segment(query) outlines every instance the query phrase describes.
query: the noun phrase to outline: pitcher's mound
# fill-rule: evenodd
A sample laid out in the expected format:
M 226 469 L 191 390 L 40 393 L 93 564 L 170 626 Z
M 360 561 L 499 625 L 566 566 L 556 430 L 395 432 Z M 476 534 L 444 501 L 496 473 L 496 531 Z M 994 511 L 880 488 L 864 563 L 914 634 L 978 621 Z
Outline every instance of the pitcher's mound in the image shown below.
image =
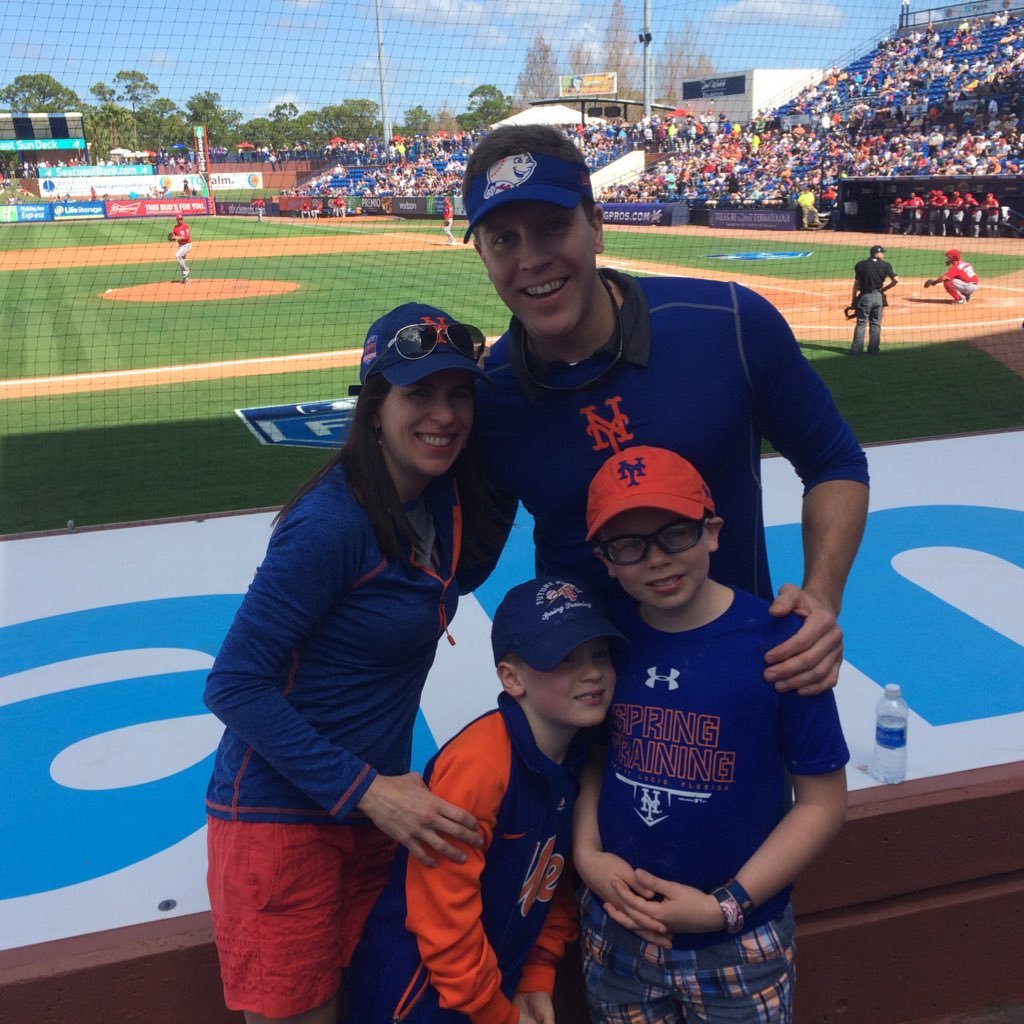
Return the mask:
M 175 280 L 105 290 L 100 297 L 109 300 L 133 302 L 186 302 L 243 299 L 288 293 L 297 290 L 300 286 L 295 282 L 274 280 L 226 279 L 193 277 L 184 285 Z

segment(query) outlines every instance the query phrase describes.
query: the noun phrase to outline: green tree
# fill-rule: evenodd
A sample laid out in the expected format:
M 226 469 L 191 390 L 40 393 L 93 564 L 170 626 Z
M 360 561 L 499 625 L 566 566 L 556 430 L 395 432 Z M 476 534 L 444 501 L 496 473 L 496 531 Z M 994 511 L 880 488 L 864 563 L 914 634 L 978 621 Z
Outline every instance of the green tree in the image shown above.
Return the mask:
M 429 134 L 435 130 L 434 119 L 422 105 L 417 105 L 405 111 L 401 125 L 396 128 L 399 133 L 404 135 Z
M 258 117 L 242 123 L 237 127 L 237 137 L 232 141 L 223 143 L 227 148 L 232 149 L 240 142 L 248 141 L 258 148 L 267 145 L 278 149 L 283 143 L 283 139 L 278 136 L 279 129 L 268 117 Z
M 46 74 L 37 73 L 17 76 L 11 83 L 0 90 L 0 102 L 8 111 L 16 113 L 58 113 L 77 110 L 82 103 L 77 94 Z
M 187 101 L 185 108 L 191 138 L 191 127 L 204 124 L 207 128 L 210 145 L 229 145 L 231 139 L 237 139 L 237 130 L 241 120 L 241 114 L 235 110 L 223 107 L 218 92 L 206 91 L 196 94 Z
M 310 122 L 311 143 L 323 143 L 336 136 L 348 139 L 362 140 L 371 135 L 381 136 L 382 130 L 378 104 L 366 99 L 350 99 L 338 104 L 326 106 L 313 113 Z
M 462 130 L 472 130 L 486 127 L 509 116 L 512 109 L 512 100 L 493 85 L 487 84 L 476 87 L 469 95 L 469 110 L 455 117 Z
M 114 76 L 117 99 L 130 110 L 133 124 L 133 143 L 138 150 L 138 117 L 139 111 L 153 101 L 159 95 L 159 88 L 142 72 L 135 70 L 122 70 Z
M 139 111 L 137 119 L 139 134 L 143 147 L 156 150 L 177 142 L 182 142 L 192 145 L 184 115 L 170 99 L 160 97 Z
M 93 160 L 109 158 L 113 149 L 123 149 L 131 139 L 134 126 L 130 112 L 118 104 L 111 102 L 103 102 L 97 107 L 87 109 L 84 113 L 85 128 L 89 142 L 90 154 Z

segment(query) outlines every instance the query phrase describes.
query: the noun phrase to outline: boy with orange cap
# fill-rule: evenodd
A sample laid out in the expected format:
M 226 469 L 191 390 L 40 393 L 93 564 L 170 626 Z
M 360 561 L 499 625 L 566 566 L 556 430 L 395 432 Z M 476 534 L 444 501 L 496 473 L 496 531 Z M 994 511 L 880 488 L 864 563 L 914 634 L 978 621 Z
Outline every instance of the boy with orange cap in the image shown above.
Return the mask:
M 847 752 L 832 692 L 806 698 L 775 692 L 760 679 L 762 653 L 800 626 L 796 616 L 772 617 L 764 600 L 710 579 L 709 566 L 723 527 L 708 486 L 690 462 L 664 448 L 634 445 L 607 459 L 590 483 L 587 508 L 587 535 L 604 567 L 636 604 L 619 623 L 628 642 L 614 651 L 618 681 L 608 718 L 608 755 L 594 759 L 585 772 L 574 820 L 574 861 L 587 889 L 581 907 L 581 941 L 589 1007 L 593 1022 L 708 1020 L 753 1024 L 790 1024 L 795 960 L 790 886 L 837 833 L 845 817 Z M 787 812 L 785 768 L 791 771 L 796 803 Z

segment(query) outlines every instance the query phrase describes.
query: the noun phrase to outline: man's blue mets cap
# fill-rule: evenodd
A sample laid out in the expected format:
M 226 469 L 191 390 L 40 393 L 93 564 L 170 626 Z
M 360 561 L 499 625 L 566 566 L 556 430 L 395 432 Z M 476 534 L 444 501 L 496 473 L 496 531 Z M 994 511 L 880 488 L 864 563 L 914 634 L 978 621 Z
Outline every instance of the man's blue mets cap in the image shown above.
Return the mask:
M 559 578 L 537 578 L 518 585 L 508 592 L 497 609 L 492 625 L 491 638 L 495 664 L 511 654 L 516 655 L 535 671 L 547 672 L 555 668 L 559 662 L 581 644 L 599 638 L 623 639 L 622 634 L 608 621 L 603 610 L 588 588 L 580 583 Z
M 465 206 L 469 221 L 463 240 L 468 241 L 478 222 L 500 207 L 513 202 L 536 201 L 550 203 L 566 209 L 573 209 L 585 198 L 594 200 L 588 168 L 581 164 L 539 152 L 516 154 L 504 157 L 471 180 Z
M 372 324 L 365 339 L 359 374 L 362 385 L 370 375 L 382 374 L 392 386 L 408 386 L 430 375 L 444 370 L 455 369 L 465 371 L 483 379 L 488 379 L 473 353 L 482 346 L 484 336 L 474 327 L 460 323 L 439 308 L 419 303 L 407 303 L 393 309 Z M 350 394 L 358 394 L 358 385 L 349 388 Z

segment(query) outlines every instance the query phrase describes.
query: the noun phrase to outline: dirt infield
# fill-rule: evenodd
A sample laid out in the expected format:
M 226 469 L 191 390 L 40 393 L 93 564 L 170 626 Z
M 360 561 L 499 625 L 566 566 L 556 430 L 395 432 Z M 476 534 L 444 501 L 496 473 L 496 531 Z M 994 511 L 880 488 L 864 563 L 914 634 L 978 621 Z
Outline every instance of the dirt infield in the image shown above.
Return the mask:
M 299 283 L 278 280 L 220 279 L 197 278 L 183 285 L 178 281 L 151 283 L 123 288 L 107 289 L 99 296 L 105 300 L 128 302 L 181 302 L 216 301 L 250 298 L 288 293 L 299 289 Z
M 207 259 L 248 258 L 265 259 L 269 257 L 367 252 L 427 251 L 441 243 L 413 233 L 390 232 L 383 236 L 361 231 L 348 234 L 321 234 L 312 230 L 306 237 L 294 236 L 286 238 L 255 238 L 243 241 L 194 243 L 188 261 L 198 267 Z M 43 270 L 110 265 L 166 263 L 175 267 L 174 255 L 175 247 L 164 242 L 117 246 L 90 246 L 46 249 L 18 250 L 0 253 L 0 271 L 24 270 Z
M 310 222 L 305 236 L 200 243 L 190 257 L 194 275 L 186 287 L 171 281 L 105 291 L 100 297 L 114 301 L 189 302 L 265 297 L 298 289 L 295 282 L 242 279 L 202 279 L 203 259 L 339 254 L 361 252 L 427 252 L 445 242 L 420 233 L 373 230 L 374 224 L 354 224 L 344 233 L 324 232 L 342 225 Z M 893 294 L 885 315 L 883 345 L 969 340 L 1024 377 L 1024 271 L 984 283 L 971 304 L 954 307 L 940 290 L 922 291 L 920 281 L 904 279 Z M 331 352 L 118 371 L 0 381 L 0 399 L 119 389 L 198 380 L 259 375 L 354 365 L 359 354 L 355 349 Z M 841 311 L 850 299 L 851 281 L 801 281 L 743 274 L 733 265 L 726 271 L 701 267 L 698 276 L 718 280 L 734 280 L 759 292 L 780 309 L 799 338 L 814 337 L 845 345 L 854 328 Z M 138 245 L 29 250 L 0 253 L 0 270 L 45 270 L 59 267 L 170 262 L 167 244 L 149 243 Z M 807 235 L 790 232 L 762 232 L 758 241 L 817 249 L 832 245 L 870 245 L 878 241 L 877 235 Z M 677 274 L 680 268 L 650 261 L 606 258 L 602 264 L 630 272 Z M 969 239 L 970 251 L 998 253 L 1014 242 L 1000 239 Z M 674 234 L 732 238 L 734 233 L 689 227 L 662 229 Z M 907 243 L 941 253 L 951 244 L 947 238 L 915 238 Z

